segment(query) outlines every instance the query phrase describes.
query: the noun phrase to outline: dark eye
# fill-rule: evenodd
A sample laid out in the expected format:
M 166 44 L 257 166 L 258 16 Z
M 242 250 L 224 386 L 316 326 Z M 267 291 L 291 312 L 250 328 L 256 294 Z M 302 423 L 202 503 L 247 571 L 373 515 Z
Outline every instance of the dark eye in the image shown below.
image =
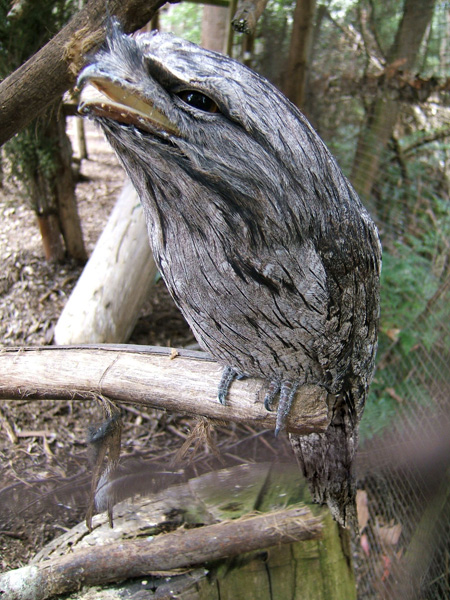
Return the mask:
M 217 105 L 212 99 L 198 91 L 187 90 L 181 92 L 177 94 L 180 99 L 189 105 L 197 109 L 210 113 L 215 113 L 220 111 Z

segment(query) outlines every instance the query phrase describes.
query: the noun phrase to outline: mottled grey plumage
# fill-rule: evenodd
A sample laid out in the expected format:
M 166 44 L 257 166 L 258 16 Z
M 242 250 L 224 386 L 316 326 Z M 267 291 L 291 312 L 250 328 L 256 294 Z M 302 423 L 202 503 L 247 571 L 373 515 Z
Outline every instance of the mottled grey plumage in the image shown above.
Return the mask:
M 96 54 L 80 76 L 79 85 L 93 84 L 103 95 L 95 98 L 86 93 L 80 110 L 100 123 L 138 191 L 144 208 L 153 254 L 169 290 L 203 348 L 234 373 L 263 378 L 272 383 L 272 392 L 281 391 L 284 406 L 279 411 L 278 428 L 283 426 L 292 390 L 304 383 L 317 384 L 327 389 L 332 421 L 326 433 L 290 438 L 317 502 L 328 502 L 335 518 L 344 524 L 354 516 L 354 495 L 351 465 L 357 442 L 357 428 L 374 367 L 379 309 L 379 276 L 381 253 L 376 228 L 337 164 L 303 115 L 269 82 L 237 62 L 167 34 L 150 33 L 133 38 L 123 35 L 115 25 L 109 35 L 107 47 Z

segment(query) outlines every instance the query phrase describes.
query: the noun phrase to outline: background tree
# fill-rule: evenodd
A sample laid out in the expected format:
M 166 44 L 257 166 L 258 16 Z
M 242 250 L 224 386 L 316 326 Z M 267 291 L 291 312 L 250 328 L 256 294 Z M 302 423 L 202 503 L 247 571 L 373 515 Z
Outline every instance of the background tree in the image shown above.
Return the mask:
M 377 211 L 370 201 L 370 193 L 377 177 L 379 166 L 385 149 L 395 127 L 401 107 L 400 99 L 391 96 L 388 89 L 389 81 L 399 75 L 412 74 L 426 30 L 431 21 L 435 0 L 405 0 L 403 11 L 394 39 L 383 61 L 385 70 L 383 80 L 367 110 L 366 121 L 360 132 L 351 177 L 353 184 L 362 198 L 371 205 L 372 210 Z
M 313 38 L 314 22 L 316 4 L 316 0 L 297 0 L 293 16 L 293 21 L 287 65 L 284 73 L 282 89 L 287 97 L 300 108 L 304 108 L 305 89 L 310 61 L 310 55 Z
M 63 240 L 68 256 L 84 262 L 86 257 L 76 205 L 75 194 L 75 186 L 71 166 L 71 146 L 65 131 L 65 120 L 60 103 L 51 105 L 43 116 L 5 145 L 4 152 L 10 163 L 11 173 L 20 183 L 22 194 L 36 213 L 42 237 L 46 259 L 50 261 L 62 260 L 64 254 Z M 70 0 L 57 0 L 42 6 L 27 2 L 15 3 L 9 12 L 9 2 L 2 0 L 0 7 L 0 75 L 4 77 L 20 65 L 52 37 L 68 19 L 76 7 Z
M 225 6 L 204 5 L 201 29 L 201 45 L 206 48 L 220 52 L 226 52 L 226 41 L 229 24 L 229 9 Z

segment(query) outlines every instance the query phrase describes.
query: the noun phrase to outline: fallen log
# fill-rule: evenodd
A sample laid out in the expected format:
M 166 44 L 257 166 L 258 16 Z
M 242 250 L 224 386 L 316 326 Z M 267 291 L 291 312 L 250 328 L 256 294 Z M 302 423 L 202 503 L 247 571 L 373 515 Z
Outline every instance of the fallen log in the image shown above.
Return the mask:
M 85 267 L 56 324 L 53 341 L 58 345 L 93 343 L 123 343 L 127 341 L 134 327 L 143 304 L 148 297 L 155 280 L 157 269 L 151 253 L 143 211 L 136 192 L 129 181 L 124 187 L 88 262 Z
M 246 516 L 241 518 L 193 529 L 181 529 L 149 539 L 134 541 L 125 540 L 118 544 L 109 544 L 86 549 L 38 564 L 8 572 L 0 576 L 0 594 L 3 599 L 41 600 L 78 589 L 83 585 L 98 585 L 151 573 L 189 567 L 284 543 L 315 539 L 320 536 L 322 528 L 320 519 L 315 518 L 307 507 L 297 507 L 267 514 Z
M 264 600 L 287 598 L 294 600 L 354 600 L 356 596 L 354 577 L 346 539 L 326 509 L 312 505 L 305 482 L 300 479 L 297 465 L 293 461 L 247 463 L 206 473 L 182 483 L 116 505 L 115 528 L 111 529 L 105 514 L 95 516 L 91 533 L 82 522 L 51 541 L 36 555 L 26 568 L 4 573 L 0 580 L 1 599 L 37 600 L 61 590 L 56 587 L 66 575 L 76 586 L 76 592 L 64 597 L 68 600 L 91 600 L 95 597 L 116 600 L 124 598 L 178 598 L 182 600 L 237 598 Z M 111 582 L 92 588 L 87 581 L 105 581 L 105 576 Z M 141 577 L 128 577 L 137 568 L 142 568 Z M 77 565 L 83 568 L 79 578 L 73 577 Z M 109 561 L 108 551 L 100 548 L 111 549 L 113 560 Z M 192 564 L 194 553 L 199 562 Z M 254 550 L 245 552 L 251 543 Z M 173 552 L 167 551 L 173 541 Z M 97 570 L 100 579 L 93 579 Z M 254 540 L 259 537 L 261 546 Z

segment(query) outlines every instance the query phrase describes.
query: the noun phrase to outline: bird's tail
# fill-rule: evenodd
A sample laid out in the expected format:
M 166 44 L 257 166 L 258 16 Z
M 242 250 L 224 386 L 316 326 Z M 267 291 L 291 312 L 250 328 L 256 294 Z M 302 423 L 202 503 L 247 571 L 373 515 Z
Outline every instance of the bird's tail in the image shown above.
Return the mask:
M 334 519 L 344 527 L 355 527 L 357 523 L 356 506 L 356 488 L 353 473 L 352 465 L 358 439 L 357 425 L 358 419 L 352 402 L 348 403 L 348 398 L 344 396 L 335 399 L 332 417 L 330 424 L 324 433 L 301 436 L 290 434 L 290 440 L 300 466 L 308 483 L 314 502 L 321 504 L 327 504 Z

